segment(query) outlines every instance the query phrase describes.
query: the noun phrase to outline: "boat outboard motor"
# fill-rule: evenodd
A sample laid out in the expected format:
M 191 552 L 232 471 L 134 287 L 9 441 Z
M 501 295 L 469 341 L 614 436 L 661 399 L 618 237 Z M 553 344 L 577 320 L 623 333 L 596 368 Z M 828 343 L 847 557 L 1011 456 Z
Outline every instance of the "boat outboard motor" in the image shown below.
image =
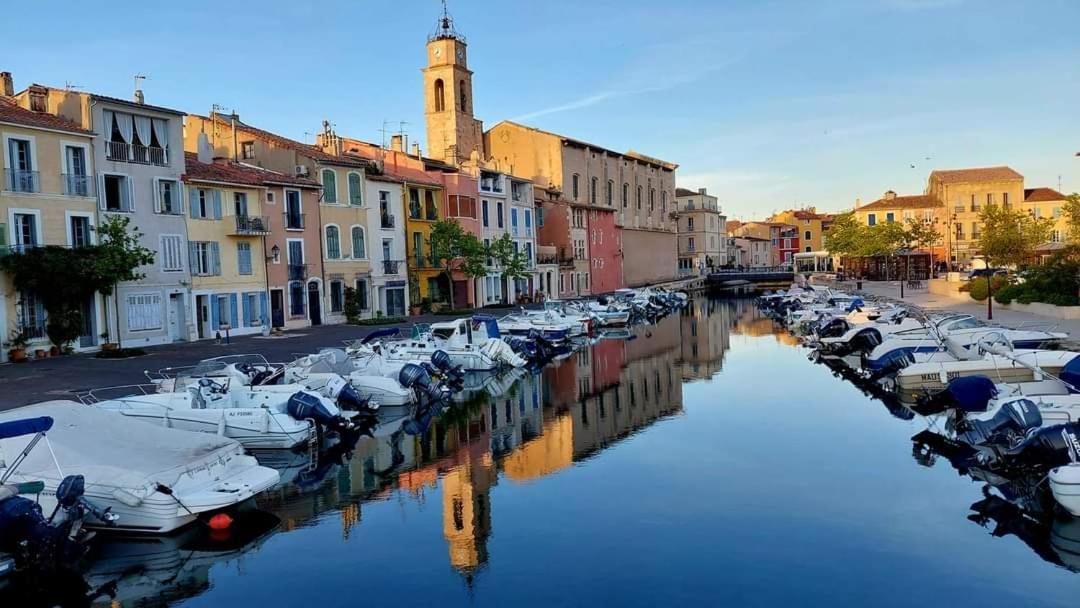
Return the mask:
M 1027 399 L 1017 399 L 1003 404 L 999 411 L 989 420 L 963 420 L 958 426 L 958 439 L 970 445 L 984 445 L 993 444 L 1010 447 L 1022 441 L 1029 431 L 1042 425 L 1042 416 L 1035 403 Z
M 932 395 L 917 398 L 916 412 L 925 415 L 939 413 L 945 410 L 954 408 L 969 413 L 986 411 L 990 400 L 997 396 L 997 390 L 992 380 L 986 376 L 976 375 L 977 376 L 960 377 L 950 380 L 944 389 Z
M 980 461 L 995 461 L 1003 466 L 1034 467 L 1041 469 L 1048 469 L 1080 461 L 1080 423 L 1074 422 L 1037 429 L 1024 441 L 1012 448 L 994 449 L 990 452 L 980 453 Z
M 286 408 L 287 413 L 295 419 L 300 420 L 311 419 L 321 426 L 332 429 L 347 429 L 351 427 L 351 423 L 341 416 L 331 412 L 323 403 L 321 398 L 315 394 L 303 391 L 298 391 L 289 398 Z
M 418 395 L 425 396 L 432 401 L 436 401 L 441 400 L 444 396 L 442 390 L 437 386 L 432 383 L 432 379 L 429 373 L 422 367 L 412 363 L 408 363 L 403 366 L 399 373 L 399 383 L 406 388 L 416 391 Z
M 841 356 L 854 353 L 868 353 L 883 342 L 881 334 L 877 329 L 871 328 L 864 328 L 856 333 L 846 344 L 837 344 L 834 348 L 834 353 Z
M 845 319 L 841 318 L 832 318 L 822 323 L 820 323 L 815 327 L 814 332 L 818 338 L 825 338 L 840 337 L 849 330 L 849 325 Z
M 444 350 L 435 350 L 431 356 L 431 362 L 435 368 L 441 372 L 441 374 L 459 383 L 464 381 L 464 372 L 461 366 L 453 366 L 450 356 Z
M 337 406 L 343 410 L 355 411 L 371 415 L 375 414 L 379 407 L 377 403 L 372 403 L 370 397 L 362 397 L 355 387 L 350 384 L 346 383 L 336 396 Z

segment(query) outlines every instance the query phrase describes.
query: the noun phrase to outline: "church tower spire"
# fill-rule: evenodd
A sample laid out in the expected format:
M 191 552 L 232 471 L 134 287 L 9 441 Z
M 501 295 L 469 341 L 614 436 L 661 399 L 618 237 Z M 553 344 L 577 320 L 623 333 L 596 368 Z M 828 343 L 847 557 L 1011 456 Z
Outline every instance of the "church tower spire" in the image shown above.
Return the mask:
M 425 93 L 425 112 L 428 152 L 431 157 L 456 166 L 468 161 L 474 152 L 483 158 L 482 141 L 482 123 L 473 117 L 472 71 L 468 69 L 465 37 L 456 30 L 444 0 L 442 13 L 438 19 L 434 30 L 427 40 L 427 66 L 423 69 Z

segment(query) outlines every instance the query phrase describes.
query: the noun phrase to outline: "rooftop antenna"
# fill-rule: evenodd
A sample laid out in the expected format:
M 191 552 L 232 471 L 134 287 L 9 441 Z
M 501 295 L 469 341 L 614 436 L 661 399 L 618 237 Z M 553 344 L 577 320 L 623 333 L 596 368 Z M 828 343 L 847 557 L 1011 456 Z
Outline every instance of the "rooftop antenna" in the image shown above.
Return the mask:
M 134 77 L 134 98 L 136 102 L 140 104 L 144 103 L 144 96 L 140 85 L 140 81 L 148 78 L 145 74 L 137 73 Z
M 1062 177 L 1060 173 L 1057 177 L 1058 178 L 1057 185 L 1057 190 L 1060 192 L 1062 188 Z
M 65 81 L 65 90 L 70 91 L 83 88 L 81 85 L 78 85 L 74 84 L 70 81 Z
M 387 133 L 387 126 L 389 123 L 389 121 L 384 119 L 383 121 L 382 128 L 379 130 L 381 134 L 381 140 L 380 147 L 385 149 L 387 145 L 387 141 L 386 137 Z

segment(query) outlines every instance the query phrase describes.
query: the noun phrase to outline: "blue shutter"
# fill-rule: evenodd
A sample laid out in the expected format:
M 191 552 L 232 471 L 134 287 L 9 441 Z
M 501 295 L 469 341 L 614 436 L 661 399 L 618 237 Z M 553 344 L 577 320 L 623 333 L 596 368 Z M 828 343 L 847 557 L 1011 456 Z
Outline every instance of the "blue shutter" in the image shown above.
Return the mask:
M 222 219 L 222 213 L 221 190 L 213 190 L 213 219 Z
M 199 189 L 193 187 L 188 190 L 189 200 L 189 212 L 191 218 L 197 218 L 198 199 Z
M 210 274 L 217 276 L 221 274 L 220 253 L 219 243 L 213 240 L 210 244 L 211 271 Z
M 234 328 L 239 327 L 238 319 L 238 315 L 237 294 L 233 293 L 229 295 L 230 317 L 230 325 Z
M 269 315 L 268 306 L 268 297 L 266 292 L 259 293 L 260 306 L 260 320 L 264 323 L 268 324 L 269 320 L 268 313 Z
M 188 264 L 191 274 L 197 274 L 196 265 L 196 261 L 198 258 L 197 247 L 197 243 L 193 241 L 189 241 L 189 257 Z
M 251 296 L 256 295 L 251 293 L 244 293 L 242 297 L 242 319 L 244 327 L 249 327 L 251 324 Z
M 220 306 L 218 299 L 223 296 L 215 296 L 211 298 L 211 327 L 212 331 L 217 331 L 220 326 L 220 316 L 219 314 Z

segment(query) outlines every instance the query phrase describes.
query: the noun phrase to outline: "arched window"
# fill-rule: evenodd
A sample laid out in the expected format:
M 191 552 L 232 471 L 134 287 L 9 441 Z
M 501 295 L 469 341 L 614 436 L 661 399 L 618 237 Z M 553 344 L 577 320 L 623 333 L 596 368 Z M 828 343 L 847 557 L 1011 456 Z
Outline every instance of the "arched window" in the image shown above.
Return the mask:
M 336 174 L 333 169 L 324 169 L 322 172 L 323 196 L 323 201 L 327 203 L 337 203 Z
M 636 206 L 639 211 L 642 207 L 643 187 L 638 185 L 636 193 Z
M 362 205 L 363 198 L 362 195 L 362 180 L 360 174 L 356 172 L 350 172 L 348 176 L 348 181 L 349 201 L 351 205 L 358 206 Z
M 434 96 L 435 112 L 443 112 L 445 108 L 444 95 L 444 84 L 442 79 L 437 79 L 434 84 Z
M 572 179 L 572 196 L 575 201 L 579 198 L 579 188 L 580 176 L 577 174 L 573 174 Z
M 629 197 L 629 184 L 625 182 L 622 186 L 622 207 L 627 209 Z
M 463 112 L 468 112 L 467 104 L 466 87 L 465 80 L 461 79 L 459 82 L 460 110 Z
M 597 198 L 598 178 L 592 176 L 590 184 L 590 204 L 595 205 L 597 202 Z
M 364 230 L 362 226 L 353 226 L 351 230 L 352 248 L 352 255 L 354 259 L 367 259 L 366 247 Z
M 809 231 L 805 231 L 804 234 L 804 240 L 809 241 L 811 240 L 811 232 Z
M 613 195 L 614 184 L 613 180 L 608 180 L 607 182 L 606 199 L 606 203 L 609 207 L 613 205 Z
M 650 187 L 649 194 L 649 210 L 650 212 L 654 211 L 655 207 L 655 189 Z
M 327 259 L 335 260 L 341 258 L 340 234 L 338 226 L 329 225 L 325 227 L 326 255 Z

